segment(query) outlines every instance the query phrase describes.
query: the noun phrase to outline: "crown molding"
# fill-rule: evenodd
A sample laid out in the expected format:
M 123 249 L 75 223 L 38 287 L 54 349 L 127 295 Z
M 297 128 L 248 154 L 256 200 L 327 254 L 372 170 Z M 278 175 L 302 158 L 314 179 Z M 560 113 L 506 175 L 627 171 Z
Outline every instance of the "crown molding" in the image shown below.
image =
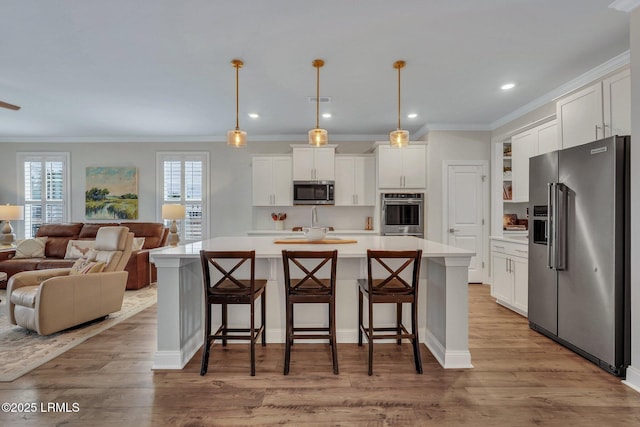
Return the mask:
M 609 8 L 628 13 L 640 6 L 640 0 L 614 0 L 609 6 Z
M 428 131 L 492 131 L 490 124 L 475 123 L 433 123 L 425 126 Z
M 493 122 L 490 127 L 492 131 L 522 116 L 579 88 L 591 83 L 624 66 L 630 64 L 630 51 L 628 50 L 621 54 L 590 70 L 583 74 L 517 109 L 505 116 Z

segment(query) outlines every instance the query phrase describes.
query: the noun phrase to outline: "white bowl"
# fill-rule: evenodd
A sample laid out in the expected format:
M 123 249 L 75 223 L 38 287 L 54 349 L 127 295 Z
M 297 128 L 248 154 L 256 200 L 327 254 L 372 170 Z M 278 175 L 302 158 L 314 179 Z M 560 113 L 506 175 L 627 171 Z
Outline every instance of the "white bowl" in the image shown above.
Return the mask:
M 304 227 L 303 230 L 304 236 L 306 239 L 311 241 L 322 240 L 325 238 L 328 228 L 324 227 Z

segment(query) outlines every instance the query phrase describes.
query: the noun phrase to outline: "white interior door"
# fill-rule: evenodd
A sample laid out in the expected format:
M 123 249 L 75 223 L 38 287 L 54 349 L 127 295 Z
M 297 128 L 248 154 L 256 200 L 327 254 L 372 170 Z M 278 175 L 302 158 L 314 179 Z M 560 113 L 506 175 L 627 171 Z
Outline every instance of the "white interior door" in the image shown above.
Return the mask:
M 486 268 L 487 264 L 486 255 L 485 211 L 487 207 L 488 187 L 485 183 L 486 177 L 486 162 L 482 161 L 466 162 L 462 164 L 450 162 L 446 165 L 445 172 L 446 190 L 443 196 L 443 204 L 444 208 L 443 222 L 444 228 L 443 241 L 449 245 L 466 249 L 477 253 L 471 260 L 469 270 L 469 282 L 482 283 L 487 279 Z

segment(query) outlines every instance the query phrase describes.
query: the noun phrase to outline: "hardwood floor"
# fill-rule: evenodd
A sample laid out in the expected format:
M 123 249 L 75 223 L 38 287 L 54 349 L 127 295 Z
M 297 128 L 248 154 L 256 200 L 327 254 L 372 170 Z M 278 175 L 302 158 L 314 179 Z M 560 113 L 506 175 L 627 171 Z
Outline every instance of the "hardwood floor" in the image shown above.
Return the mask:
M 91 339 L 12 383 L 0 383 L 0 402 L 38 402 L 37 413 L 0 413 L 0 425 L 185 426 L 216 425 L 349 425 L 394 426 L 416 425 L 459 426 L 627 426 L 640 425 L 640 394 L 621 384 L 620 380 L 528 328 L 526 319 L 498 305 L 489 297 L 489 286 L 470 285 L 470 345 L 474 370 L 444 370 L 423 347 L 423 375 L 416 375 L 410 345 L 377 344 L 374 357 L 374 376 L 367 376 L 367 348 L 351 344 L 338 344 L 340 375 L 332 374 L 329 346 L 319 344 L 297 344 L 293 347 L 290 375 L 283 377 L 283 346 L 276 343 L 257 348 L 256 377 L 249 377 L 248 347 L 242 344 L 222 348 L 217 343 L 212 349 L 208 375 L 199 376 L 200 352 L 195 356 L 183 371 L 151 371 L 155 340 L 155 306 Z M 40 411 L 40 402 L 67 403 L 69 412 Z M 73 402 L 78 404 L 78 411 L 74 412 Z

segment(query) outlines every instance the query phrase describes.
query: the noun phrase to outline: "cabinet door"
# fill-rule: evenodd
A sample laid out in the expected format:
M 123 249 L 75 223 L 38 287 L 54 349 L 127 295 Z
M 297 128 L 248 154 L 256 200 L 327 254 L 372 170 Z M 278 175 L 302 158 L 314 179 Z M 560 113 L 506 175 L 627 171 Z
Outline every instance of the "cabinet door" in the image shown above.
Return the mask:
M 520 310 L 526 314 L 528 310 L 528 259 L 517 257 L 510 257 L 513 271 L 514 290 L 513 297 L 513 306 Z
M 326 181 L 327 180 L 335 180 L 335 152 L 334 148 L 313 148 L 314 162 L 314 179 Z
M 252 162 L 252 204 L 255 206 L 267 206 L 273 204 L 272 179 L 272 171 L 273 163 L 272 158 L 266 157 L 253 157 Z
M 426 145 L 414 145 L 401 149 L 403 154 L 402 171 L 404 177 L 403 180 L 404 188 L 426 188 Z
M 293 204 L 292 197 L 293 190 L 292 179 L 292 159 L 288 157 L 278 157 L 273 159 L 272 186 L 272 190 L 274 202 L 275 205 L 286 206 L 290 206 Z
M 402 169 L 403 149 L 393 148 L 389 146 L 381 146 L 378 147 L 378 183 L 380 188 L 401 188 L 402 184 Z
M 498 300 L 510 304 L 512 301 L 512 279 L 508 267 L 508 260 L 506 255 L 498 252 L 492 252 L 492 269 L 493 282 L 491 288 L 491 295 Z
M 374 157 L 362 157 L 360 158 L 356 158 L 355 167 L 355 186 L 356 204 L 363 206 L 375 206 L 375 172 Z
M 534 129 L 515 135 L 511 138 L 512 148 L 512 200 L 515 202 L 527 202 L 529 194 L 529 158 L 533 156 L 537 147 L 537 130 Z
M 630 70 L 626 70 L 622 72 L 604 80 L 603 85 L 604 113 L 605 136 L 620 135 L 631 135 L 631 98 L 630 75 Z
M 559 149 L 558 138 L 558 134 L 557 123 L 555 120 L 548 123 L 542 125 L 537 128 L 538 132 L 538 140 L 537 155 L 546 153 L 554 151 Z
M 293 180 L 301 180 L 305 181 L 316 179 L 313 177 L 314 161 L 314 151 L 316 148 L 311 147 L 307 148 L 303 147 L 304 148 L 293 148 Z
M 557 116 L 559 123 L 559 140 L 561 148 L 566 148 L 584 144 L 604 137 L 603 127 L 602 83 L 597 83 L 558 101 L 556 105 L 557 112 Z
M 335 188 L 334 197 L 336 206 L 350 206 L 355 204 L 355 197 L 356 191 L 355 186 L 356 158 L 352 157 L 337 157 L 335 160 Z

